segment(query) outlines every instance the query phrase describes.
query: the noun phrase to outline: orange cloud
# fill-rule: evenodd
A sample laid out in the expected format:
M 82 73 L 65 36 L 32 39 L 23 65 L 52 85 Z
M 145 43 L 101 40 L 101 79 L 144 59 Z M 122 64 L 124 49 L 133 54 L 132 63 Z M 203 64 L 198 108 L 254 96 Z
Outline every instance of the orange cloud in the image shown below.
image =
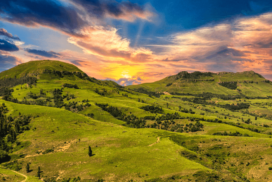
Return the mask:
M 96 26 L 94 27 L 88 27 L 83 29 L 82 32 L 85 36 L 84 38 L 74 37 L 70 37 L 67 41 L 78 46 L 83 49 L 85 53 L 95 55 L 106 58 L 110 60 L 125 60 L 135 62 L 144 61 L 148 60 L 152 56 L 152 52 L 148 49 L 144 48 L 130 48 L 130 40 L 123 38 L 117 33 L 117 29 L 113 28 L 107 28 L 100 26 Z
M 212 26 L 202 27 L 198 29 L 187 32 L 177 33 L 164 38 L 172 43 L 168 45 L 151 45 L 144 47 L 132 47 L 130 40 L 120 36 L 117 29 L 112 27 L 96 26 L 91 26 L 83 28 L 79 31 L 84 37 L 71 36 L 68 41 L 82 49 L 84 53 L 78 53 L 70 51 L 61 52 L 61 60 L 70 61 L 78 66 L 84 71 L 91 76 L 101 79 L 111 78 L 117 81 L 121 84 L 134 84 L 148 82 L 152 82 L 185 70 L 190 72 L 195 71 L 240 71 L 253 70 L 272 79 L 271 69 L 272 71 L 272 30 L 271 26 L 272 20 L 272 13 L 263 14 L 263 15 L 247 18 L 238 18 L 230 22 L 226 22 Z

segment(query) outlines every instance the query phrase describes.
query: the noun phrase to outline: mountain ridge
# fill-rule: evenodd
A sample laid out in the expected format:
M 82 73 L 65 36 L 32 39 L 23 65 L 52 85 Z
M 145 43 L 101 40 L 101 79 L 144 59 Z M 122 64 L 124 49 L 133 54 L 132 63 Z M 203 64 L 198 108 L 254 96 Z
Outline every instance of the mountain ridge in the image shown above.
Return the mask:
M 272 88 L 271 82 L 263 77 L 263 76 L 253 71 L 235 72 L 220 72 L 216 73 L 208 72 L 200 72 L 198 71 L 190 73 L 186 71 L 182 71 L 175 75 L 169 76 L 160 80 L 156 81 L 152 83 L 145 83 L 137 85 L 131 85 L 126 87 L 136 91 L 146 92 L 157 92 L 161 93 L 166 92 L 173 93 L 188 93 L 199 94 L 209 92 L 216 94 L 233 95 L 238 95 L 242 94 L 248 96 L 259 94 L 266 96 L 271 95 L 270 91 Z
M 272 86 L 269 80 L 267 80 L 261 75 L 253 71 L 235 72 L 220 72 L 216 73 L 210 72 L 203 72 L 197 71 L 190 73 L 186 71 L 182 71 L 177 74 L 169 76 L 157 81 L 150 83 L 142 83 L 144 84 L 126 86 L 126 88 L 139 92 L 148 93 L 163 93 L 178 94 L 185 93 L 200 94 L 208 92 L 216 94 L 231 95 L 239 95 L 252 96 L 258 94 L 265 97 L 267 96 L 271 96 L 270 91 Z M 46 80 L 55 79 L 69 79 L 76 80 L 81 79 L 90 81 L 101 85 L 105 85 L 116 88 L 123 88 L 119 84 L 113 81 L 103 80 L 99 80 L 89 76 L 73 64 L 54 60 L 40 60 L 38 61 L 32 61 L 18 65 L 10 69 L 0 73 L 0 80 L 11 78 L 33 77 Z

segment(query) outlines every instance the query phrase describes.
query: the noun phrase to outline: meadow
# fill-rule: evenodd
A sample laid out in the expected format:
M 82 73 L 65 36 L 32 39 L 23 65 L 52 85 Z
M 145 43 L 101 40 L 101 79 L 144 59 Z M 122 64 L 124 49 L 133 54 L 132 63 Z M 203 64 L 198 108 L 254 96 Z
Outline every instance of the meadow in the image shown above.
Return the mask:
M 200 181 L 272 181 L 272 139 L 271 94 L 272 84 L 256 73 L 248 72 L 236 74 L 228 73 L 203 75 L 198 73 L 194 75 L 183 73 L 154 83 L 123 87 L 109 81 L 101 81 L 89 77 L 74 66 L 56 61 L 38 61 L 23 64 L 4 72 L 0 73 L 0 77 L 7 82 L 9 78 L 32 77 L 38 78 L 34 84 L 24 81 L 16 85 L 12 84 L 4 90 L 0 102 L 2 106 L 1 117 L 2 125 L 7 127 L 0 128 L 7 133 L 1 135 L 0 155 L 1 159 L 0 181 L 68 181 Z M 90 145 L 93 155 L 88 155 Z M 31 167 L 27 170 L 27 164 Z

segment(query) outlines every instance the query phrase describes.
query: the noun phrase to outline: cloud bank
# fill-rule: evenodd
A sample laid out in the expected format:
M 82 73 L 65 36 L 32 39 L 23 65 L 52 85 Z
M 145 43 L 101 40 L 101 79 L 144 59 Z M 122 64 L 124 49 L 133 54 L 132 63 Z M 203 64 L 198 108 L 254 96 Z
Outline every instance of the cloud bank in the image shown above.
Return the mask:
M 253 70 L 272 79 L 271 68 L 272 70 L 272 38 L 271 29 L 272 19 L 272 13 L 267 13 L 256 16 L 242 18 L 240 17 L 219 23 L 194 29 L 189 31 L 178 32 L 160 38 L 164 44 L 155 43 L 155 45 L 133 46 L 131 40 L 120 35 L 119 29 L 111 25 L 107 24 L 109 19 L 121 21 L 132 22 L 138 19 L 145 21 L 151 21 L 155 14 L 149 10 L 144 6 L 128 2 L 123 2 L 100 0 L 65 0 L 59 1 L 47 0 L 41 1 L 27 0 L 23 1 L 15 0 L 4 0 L 0 2 L 0 20 L 31 27 L 41 26 L 50 28 L 61 32 L 69 37 L 67 41 L 83 50 L 83 53 L 66 50 L 59 52 L 39 50 L 37 49 L 23 49 L 32 59 L 34 56 L 50 58 L 58 58 L 59 60 L 68 61 L 78 66 L 90 75 L 102 79 L 110 78 L 123 85 L 148 82 L 152 82 L 177 73 L 181 71 L 211 71 L 215 72 L 222 71 L 240 71 Z M 0 50 L 8 52 L 16 52 L 22 49 L 14 42 L 18 39 L 4 29 L 0 29 L 0 34 L 10 40 L 0 39 Z

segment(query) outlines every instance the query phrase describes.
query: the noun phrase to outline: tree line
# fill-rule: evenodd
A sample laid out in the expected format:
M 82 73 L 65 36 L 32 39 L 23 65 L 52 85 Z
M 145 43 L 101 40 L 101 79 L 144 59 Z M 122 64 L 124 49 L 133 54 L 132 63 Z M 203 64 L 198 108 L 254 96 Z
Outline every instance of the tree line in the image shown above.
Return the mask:
M 28 125 L 30 122 L 32 118 L 31 116 L 21 115 L 20 112 L 18 116 L 11 117 L 13 116 L 8 116 L 5 114 L 9 111 L 4 103 L 0 106 L 0 163 L 3 162 L 7 161 L 11 158 L 8 155 L 9 152 L 12 151 L 13 147 L 13 143 L 16 142 L 17 137 L 18 135 L 26 130 L 29 130 L 30 128 Z
M 162 108 L 162 107 L 151 105 L 145 105 L 147 106 L 143 106 L 139 108 L 142 109 L 146 111 L 148 111 L 152 113 L 158 113 L 162 114 L 164 112 Z
M 36 77 L 32 77 L 24 76 L 26 77 L 15 78 L 17 77 L 13 78 L 5 78 L 0 80 L 0 96 L 6 95 L 5 94 L 6 90 L 8 90 L 8 89 L 13 87 L 19 85 L 27 84 L 31 86 L 32 85 L 37 83 L 37 79 Z
M 75 99 L 75 98 L 74 94 L 63 94 L 63 88 L 60 89 L 55 89 L 52 91 L 53 97 L 47 97 L 45 92 L 44 92 L 42 88 L 39 95 L 31 92 L 27 95 L 32 99 L 34 100 L 30 101 L 28 101 L 25 97 L 22 101 L 18 101 L 18 99 L 12 97 L 12 92 L 15 90 L 11 89 L 6 89 L 5 92 L 3 99 L 9 101 L 22 104 L 33 105 L 38 105 L 54 107 L 60 108 L 64 107 L 67 110 L 75 112 L 81 111 L 91 106 L 91 104 L 89 104 L 89 100 L 83 100 L 81 104 L 77 102 L 73 101 L 68 103 L 64 103 L 64 98 L 68 101 L 71 99 Z M 38 99 L 41 98 L 43 97 L 46 99 Z

